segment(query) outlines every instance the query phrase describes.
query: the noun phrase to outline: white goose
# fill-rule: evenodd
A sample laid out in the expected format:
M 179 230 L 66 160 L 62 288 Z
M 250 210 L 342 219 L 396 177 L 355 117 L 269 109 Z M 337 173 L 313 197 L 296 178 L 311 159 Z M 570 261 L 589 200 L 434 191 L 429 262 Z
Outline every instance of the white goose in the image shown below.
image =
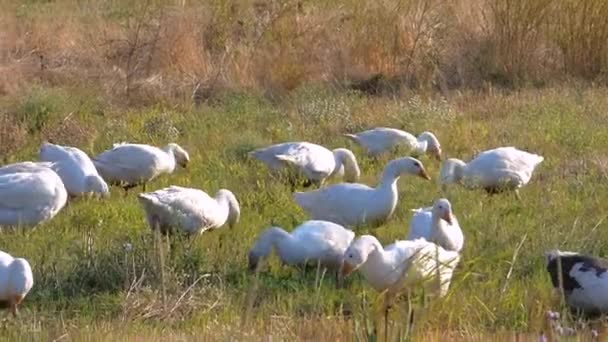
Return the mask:
M 27 260 L 20 258 L 14 258 L 7 253 L 0 251 L 0 301 L 6 304 L 14 316 L 17 316 L 18 312 L 18 306 L 30 291 L 33 285 L 33 275 L 30 265 Z
M 601 258 L 586 255 L 573 252 L 568 252 L 556 250 L 552 250 L 545 253 L 546 266 L 547 270 L 550 275 L 554 289 L 562 289 L 565 296 L 566 302 L 573 311 L 582 313 L 591 316 L 599 315 L 608 313 L 608 260 Z
M 370 235 L 363 235 L 354 241 L 348 248 L 345 253 L 342 275 L 345 276 L 358 269 L 374 289 L 380 292 L 387 290 L 386 296 L 385 309 L 389 309 L 395 296 L 403 289 L 410 289 L 415 286 L 422 285 L 435 295 L 442 297 L 447 294 L 453 273 L 460 259 L 459 253 L 452 251 L 446 251 L 442 247 L 423 239 L 397 241 L 393 244 L 383 247 L 375 237 Z
M 374 226 L 381 224 L 389 218 L 394 211 L 398 201 L 397 181 L 401 175 L 406 174 L 417 175 L 430 181 L 430 179 L 422 163 L 416 159 L 409 157 L 392 160 L 385 166 L 379 184 L 374 188 L 359 183 L 344 183 L 336 184 L 310 192 L 296 192 L 293 196 L 298 205 L 308 213 L 312 219 L 329 221 L 349 227 L 355 227 L 366 224 Z
M 231 191 L 224 189 L 219 190 L 214 198 L 201 190 L 176 186 L 171 186 L 152 192 L 139 194 L 138 198 L 146 214 L 146 218 L 151 229 L 159 228 L 162 234 L 168 234 L 176 227 L 189 234 L 201 234 L 208 230 L 219 228 L 227 223 L 231 227 L 238 222 L 240 215 L 240 205 Z
M 0 226 L 33 226 L 53 218 L 65 205 L 67 201 L 67 192 L 61 179 L 57 173 L 51 169 L 53 163 L 44 163 L 24 162 L 0 167 Z
M 146 187 L 146 183 L 165 173 L 172 173 L 175 169 L 177 163 L 185 168 L 190 160 L 188 153 L 177 144 L 171 143 L 162 149 L 153 146 L 142 144 L 119 143 L 114 145 L 113 148 L 105 151 L 93 158 L 93 162 L 100 175 L 109 183 L 115 185 L 120 185 L 127 191 L 131 188 L 141 184 L 145 192 Z
M 457 219 L 453 213 L 451 204 L 446 198 L 442 198 L 435 201 L 433 207 L 414 209 L 414 214 L 410 226 L 410 230 L 407 239 L 412 240 L 423 238 L 439 245 L 446 250 L 460 252 L 464 244 L 464 236 Z
M 438 160 L 441 160 L 441 147 L 439 141 L 433 133 L 427 131 L 422 133 L 417 137 L 407 132 L 397 129 L 391 128 L 380 127 L 354 134 L 344 134 L 344 136 L 350 139 L 364 148 L 370 156 L 377 156 L 394 148 L 399 145 L 406 146 L 414 156 L 419 156 L 425 153 L 429 153 Z
M 529 182 L 535 169 L 544 159 L 543 157 L 538 155 L 519 150 L 514 147 L 501 147 L 494 149 L 485 151 L 477 155 L 474 159 L 467 163 L 460 160 L 451 158 L 444 161 L 441 171 L 441 176 L 442 188 L 451 183 L 459 183 L 468 188 L 484 188 L 489 194 L 493 194 L 506 190 L 514 190 L 518 198 L 519 196 L 518 189 Z
M 360 175 L 360 170 L 355 156 L 350 150 L 342 148 L 337 148 L 332 151 L 322 146 L 307 142 L 289 142 L 269 146 L 269 147 L 257 149 L 248 153 L 253 157 L 267 165 L 274 172 L 283 169 L 286 165 L 290 165 L 300 171 L 307 179 L 307 186 L 314 182 L 321 187 L 326 179 L 335 175 L 340 175 L 344 174 L 345 181 L 350 182 L 356 182 Z
M 58 145 L 50 143 L 43 143 L 40 148 L 39 153 L 39 160 L 47 162 L 53 162 L 53 169 L 61 178 L 65 186 L 68 193 L 72 196 L 80 196 L 85 194 L 94 193 L 103 196 L 109 196 L 109 191 L 108 186 L 98 173 L 93 163 L 86 153 L 77 148 Z
M 266 257 L 275 249 L 282 262 L 289 265 L 304 265 L 310 262 L 316 265 L 318 261 L 323 267 L 333 270 L 337 276 L 342 266 L 344 253 L 355 236 L 354 232 L 332 222 L 314 220 L 310 220 L 298 225 L 290 234 L 279 227 L 272 227 L 264 231 L 260 236 L 249 253 L 249 266 L 252 270 L 256 269 L 260 259 Z

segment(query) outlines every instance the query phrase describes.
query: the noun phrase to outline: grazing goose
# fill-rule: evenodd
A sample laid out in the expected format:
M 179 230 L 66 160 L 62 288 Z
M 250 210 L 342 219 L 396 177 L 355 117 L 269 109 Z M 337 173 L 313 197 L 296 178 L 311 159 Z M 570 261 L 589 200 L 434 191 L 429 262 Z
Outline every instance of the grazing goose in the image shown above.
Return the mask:
M 363 235 L 354 241 L 345 252 L 342 275 L 346 276 L 358 269 L 370 285 L 378 292 L 386 291 L 384 307 L 386 325 L 389 310 L 397 294 L 404 289 L 410 290 L 414 287 L 421 285 L 435 295 L 441 297 L 447 294 L 453 273 L 460 259 L 458 252 L 448 251 L 435 244 L 424 239 L 408 240 L 402 240 L 383 248 L 379 241 L 372 235 Z
M 10 309 L 14 316 L 18 316 L 18 306 L 23 300 L 29 292 L 33 285 L 33 277 L 31 267 L 27 260 L 20 258 L 14 258 L 7 253 L 0 251 L 0 302 Z
M 366 224 L 376 226 L 386 221 L 394 211 L 398 200 L 397 181 L 401 175 L 406 174 L 417 175 L 430 181 L 430 179 L 422 163 L 416 159 L 409 157 L 392 160 L 385 166 L 379 184 L 374 188 L 359 183 L 344 183 L 336 184 L 320 189 L 308 192 L 296 192 L 293 196 L 298 205 L 310 215 L 312 219 L 329 221 L 349 227 L 355 227 Z
M 176 186 L 171 186 L 152 192 L 139 194 L 138 198 L 146 214 L 146 218 L 152 230 L 159 228 L 161 233 L 165 235 L 171 232 L 173 228 L 177 228 L 189 234 L 201 234 L 208 230 L 219 228 L 227 223 L 231 227 L 238 222 L 240 215 L 240 206 L 232 191 L 224 189 L 219 190 L 214 198 L 201 190 Z
M 56 172 L 52 170 L 53 164 L 49 163 L 22 162 L 5 166 L 0 169 L 0 226 L 34 226 L 52 218 L 65 206 L 68 194 L 62 181 Z
M 452 210 L 451 204 L 447 199 L 443 198 L 435 201 L 433 207 L 414 209 L 414 214 L 410 226 L 410 230 L 406 240 L 414 240 L 420 238 L 424 238 L 439 245 L 446 250 L 459 252 L 462 250 L 464 242 L 464 236 L 457 219 Z
M 290 233 L 279 227 L 272 227 L 264 231 L 260 236 L 249 253 L 249 266 L 251 270 L 255 270 L 261 258 L 267 257 L 275 249 L 282 262 L 289 265 L 303 265 L 310 263 L 316 265 L 318 261 L 323 267 L 336 272 L 337 280 L 343 261 L 344 252 L 354 238 L 355 234 L 341 226 L 331 222 L 315 220 L 309 220 L 298 226 Z
M 248 153 L 254 158 L 264 163 L 274 172 L 281 170 L 287 165 L 294 167 L 307 178 L 307 182 L 304 186 L 309 186 L 314 183 L 321 187 L 324 183 L 326 179 L 335 175 L 343 175 L 346 182 L 356 182 L 360 175 L 360 170 L 355 156 L 350 150 L 342 148 L 338 148 L 332 151 L 322 146 L 307 142 L 288 142 L 274 145 L 264 148 L 257 149 Z
M 477 155 L 474 159 L 467 163 L 460 160 L 451 158 L 444 161 L 441 171 L 441 176 L 442 188 L 445 189 L 446 185 L 452 183 L 459 183 L 468 188 L 483 188 L 490 194 L 494 194 L 506 190 L 514 190 L 517 197 L 519 198 L 518 189 L 528 183 L 535 169 L 544 159 L 543 157 L 538 155 L 519 150 L 514 147 L 503 147 L 485 151 Z
M 573 311 L 582 313 L 586 315 L 593 316 L 608 313 L 608 260 L 601 258 L 585 255 L 574 252 L 569 252 L 556 250 L 552 250 L 545 253 L 546 265 L 549 274 L 554 288 L 558 289 L 562 288 L 564 293 L 566 302 Z
M 50 143 L 43 143 L 40 148 L 39 153 L 39 160 L 47 162 L 53 162 L 53 169 L 61 178 L 69 195 L 74 196 L 80 196 L 85 194 L 94 193 L 103 196 L 109 196 L 109 191 L 108 186 L 98 173 L 93 163 L 86 153 L 77 148 L 58 145 Z
M 141 144 L 119 143 L 114 145 L 113 148 L 105 151 L 93 158 L 93 162 L 100 175 L 109 183 L 113 185 L 120 185 L 127 191 L 131 188 L 141 184 L 144 192 L 146 189 L 146 183 L 164 173 L 172 173 L 175 169 L 177 163 L 185 168 L 189 161 L 189 155 L 185 150 L 175 143 L 171 143 L 162 149 L 153 146 Z
M 354 134 L 345 134 L 343 135 L 361 146 L 367 151 L 368 155 L 375 157 L 394 148 L 399 145 L 406 146 L 414 156 L 419 156 L 425 153 L 429 153 L 438 160 L 441 160 L 441 147 L 439 141 L 433 133 L 429 132 L 423 132 L 417 138 L 410 133 L 398 129 L 390 128 L 380 127 Z

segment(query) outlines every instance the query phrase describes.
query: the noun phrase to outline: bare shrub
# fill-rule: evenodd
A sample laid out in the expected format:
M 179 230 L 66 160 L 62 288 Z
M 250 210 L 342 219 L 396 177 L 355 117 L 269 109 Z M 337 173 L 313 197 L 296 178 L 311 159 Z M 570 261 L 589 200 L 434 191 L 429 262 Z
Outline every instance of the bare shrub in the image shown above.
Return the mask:
M 555 1 L 553 33 L 557 42 L 564 54 L 566 71 L 571 74 L 588 78 L 595 78 L 599 74 L 606 71 L 608 60 L 608 20 L 608 2 L 601 0 L 585 0 L 579 1 L 567 0 Z
M 58 144 L 73 146 L 88 146 L 93 142 L 97 135 L 97 131 L 91 123 L 79 119 L 72 114 L 70 114 L 55 124 L 50 124 L 44 127 L 41 134 L 48 140 Z
M 7 114 L 0 114 L 0 160 L 5 158 L 21 149 L 27 140 L 27 131 L 23 125 L 11 115 Z
M 180 131 L 176 128 L 171 117 L 171 114 L 164 112 L 150 119 L 146 120 L 144 124 L 143 131 L 148 137 L 154 140 L 175 142 L 180 134 Z
M 14 95 L 36 82 L 55 87 L 84 85 L 104 91 L 110 100 L 120 105 L 149 104 L 161 101 L 201 103 L 214 94 L 214 89 L 254 89 L 272 95 L 290 91 L 306 83 L 350 84 L 352 80 L 368 80 L 379 74 L 397 91 L 368 93 L 394 95 L 405 87 L 429 90 L 482 86 L 485 82 L 513 87 L 531 82 L 546 83 L 565 71 L 570 75 L 593 80 L 606 69 L 608 61 L 608 24 L 603 20 L 608 13 L 608 4 L 601 0 L 541 0 L 537 1 L 461 0 L 451 1 L 429 0 L 396 0 L 352 2 L 316 2 L 308 0 L 250 1 L 219 1 L 211 0 L 188 2 L 178 6 L 153 0 L 120 4 L 57 2 L 45 4 L 42 11 L 33 3 L 24 5 L 8 0 L 9 10 L 0 14 L 0 93 Z

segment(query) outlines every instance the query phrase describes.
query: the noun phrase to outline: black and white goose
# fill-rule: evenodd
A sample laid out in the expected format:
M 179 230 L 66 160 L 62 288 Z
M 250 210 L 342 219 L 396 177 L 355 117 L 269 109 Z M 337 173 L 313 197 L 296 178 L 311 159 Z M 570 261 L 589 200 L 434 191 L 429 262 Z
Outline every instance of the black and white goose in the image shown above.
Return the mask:
M 567 304 L 574 310 L 589 315 L 595 315 L 604 313 L 608 313 L 608 260 L 601 258 L 585 255 L 574 252 L 569 252 L 556 250 L 552 250 L 545 253 L 547 269 L 550 275 L 554 288 L 559 289 L 561 283 Z

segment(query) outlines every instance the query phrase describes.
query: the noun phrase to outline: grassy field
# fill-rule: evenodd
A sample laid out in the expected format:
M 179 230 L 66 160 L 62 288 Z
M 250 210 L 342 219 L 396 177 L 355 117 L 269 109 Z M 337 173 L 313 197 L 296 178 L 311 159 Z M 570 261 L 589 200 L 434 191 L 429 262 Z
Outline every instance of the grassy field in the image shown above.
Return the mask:
M 608 134 L 605 127 L 608 104 L 606 88 L 557 88 L 497 94 L 456 94 L 448 99 L 424 99 L 415 96 L 402 100 L 374 99 L 357 94 L 310 86 L 296 90 L 290 96 L 274 101 L 244 93 L 231 93 L 217 99 L 216 103 L 196 109 L 160 106 L 114 114 L 93 99 L 75 90 L 34 89 L 23 99 L 4 99 L 4 108 L 17 108 L 16 115 L 38 115 L 48 109 L 45 127 L 62 143 L 74 143 L 93 155 L 122 140 L 159 144 L 176 140 L 191 153 L 191 167 L 153 182 L 151 189 L 173 184 L 197 187 L 212 193 L 223 187 L 233 190 L 242 206 L 242 218 L 237 227 L 204 234 L 189 245 L 175 239 L 161 270 L 157 245 L 144 220 L 135 192 L 125 197 L 120 189 L 114 189 L 108 201 L 78 200 L 70 203 L 57 217 L 33 230 L 2 233 L 0 243 L 2 250 L 30 259 L 36 283 L 25 303 L 20 320 L 3 320 L 1 336 L 52 339 L 64 336 L 71 339 L 98 338 L 181 338 L 240 339 L 270 337 L 279 338 L 370 339 L 380 298 L 357 274 L 350 279 L 348 289 L 335 290 L 331 277 L 318 281 L 315 273 L 280 267 L 274 257 L 257 277 L 247 272 L 246 253 L 259 232 L 272 224 L 290 229 L 307 217 L 292 201 L 289 187 L 272 181 L 262 165 L 246 158 L 246 152 L 257 146 L 288 140 L 310 140 L 330 147 L 349 146 L 339 133 L 377 125 L 387 125 L 417 132 L 428 128 L 437 133 L 447 156 L 468 159 L 474 152 L 500 145 L 514 145 L 546 156 L 531 184 L 523 190 L 521 203 L 509 195 L 487 198 L 485 194 L 451 187 L 448 194 L 465 233 L 466 245 L 448 297 L 419 306 L 414 336 L 474 339 L 489 334 L 537 334 L 542 328 L 545 309 L 561 309 L 558 298 L 552 296 L 549 278 L 544 269 L 543 251 L 555 247 L 605 255 L 608 238 L 605 220 Z M 433 159 L 421 158 L 434 179 L 430 182 L 409 177 L 399 180 L 400 199 L 396 213 L 387 224 L 374 230 L 359 230 L 357 234 L 374 233 L 384 244 L 407 235 L 410 209 L 428 205 L 440 195 L 437 182 L 438 164 Z M 5 161 L 35 160 L 42 133 L 30 133 L 20 149 Z M 361 162 L 364 183 L 374 184 L 384 164 L 372 162 L 353 146 Z M 402 337 L 408 327 L 403 316 L 408 304 L 402 302 L 392 314 L 392 335 Z M 124 249 L 125 242 L 133 245 L 132 252 Z
M 460 0 L 447 2 L 434 0 L 334 1 L 322 3 L 303 0 L 259 1 L 248 0 L 118 1 L 0 1 L 0 52 L 0 164 L 36 159 L 39 143 L 48 139 L 96 154 L 121 141 L 162 145 L 176 141 L 190 153 L 191 167 L 154 181 L 148 189 L 179 185 L 200 188 L 213 195 L 220 187 L 234 191 L 243 212 L 239 225 L 202 235 L 191 243 L 175 238 L 161 264 L 161 247 L 147 226 L 133 190 L 127 197 L 117 188 L 108 200 L 77 200 L 69 203 L 54 219 L 32 230 L 0 233 L 0 250 L 29 259 L 36 281 L 16 320 L 0 312 L 0 340 L 348 340 L 373 341 L 383 338 L 382 329 L 375 329 L 381 298 L 356 274 L 348 278 L 348 288 L 335 290 L 333 278 L 282 266 L 272 257 L 257 276 L 247 271 L 247 253 L 258 233 L 273 224 L 289 230 L 307 218 L 292 199 L 289 186 L 273 181 L 263 165 L 246 157 L 249 150 L 275 142 L 305 140 L 331 147 L 351 147 L 359 159 L 363 183 L 374 185 L 389 157 L 374 163 L 340 134 L 383 125 L 418 133 L 429 129 L 439 137 L 445 156 L 467 160 L 479 151 L 509 144 L 545 157 L 519 202 L 509 195 L 488 198 L 485 194 L 453 187 L 445 194 L 439 193 L 437 160 L 420 158 L 434 180 L 405 177 L 399 181 L 400 200 L 393 218 L 379 229 L 358 229 L 357 234 L 375 234 L 385 245 L 406 236 L 412 209 L 429 205 L 440 196 L 448 196 L 466 236 L 464 251 L 447 298 L 423 303 L 421 294 L 415 297 L 416 319 L 412 337 L 418 340 L 534 340 L 544 328 L 544 313 L 549 309 L 566 312 L 554 294 L 543 261 L 544 250 L 555 248 L 607 255 L 606 203 L 608 199 L 608 90 L 605 86 L 608 50 L 607 1 L 542 0 L 536 1 Z M 391 314 L 390 339 L 407 339 L 407 303 L 400 303 Z M 376 80 L 374 87 L 352 86 L 362 80 Z

